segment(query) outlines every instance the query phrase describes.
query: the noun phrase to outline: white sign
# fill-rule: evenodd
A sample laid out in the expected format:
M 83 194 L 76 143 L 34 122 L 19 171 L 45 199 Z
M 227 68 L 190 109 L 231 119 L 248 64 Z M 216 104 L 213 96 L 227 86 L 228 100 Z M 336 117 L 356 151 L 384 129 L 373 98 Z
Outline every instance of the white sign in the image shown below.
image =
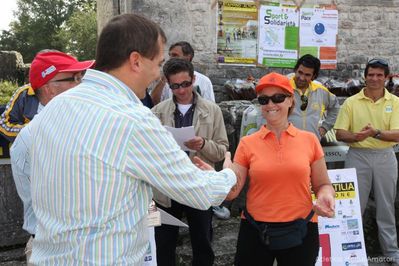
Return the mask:
M 268 6 L 262 5 L 259 10 L 259 44 L 258 63 L 264 65 L 272 67 L 294 67 L 298 57 L 298 43 L 299 21 L 299 13 L 296 6 Z
M 148 248 L 144 257 L 144 261 L 142 265 L 145 266 L 157 266 L 156 254 L 156 250 L 155 235 L 154 227 L 148 227 L 149 233 L 149 243 Z
M 318 260 L 315 265 L 320 266 L 337 266 L 348 265 L 367 266 L 368 264 L 363 233 L 362 218 L 358 193 L 358 187 L 356 173 L 354 168 L 345 169 L 329 170 L 328 174 L 336 192 L 335 218 L 328 218 L 318 217 L 320 243 L 320 247 Z

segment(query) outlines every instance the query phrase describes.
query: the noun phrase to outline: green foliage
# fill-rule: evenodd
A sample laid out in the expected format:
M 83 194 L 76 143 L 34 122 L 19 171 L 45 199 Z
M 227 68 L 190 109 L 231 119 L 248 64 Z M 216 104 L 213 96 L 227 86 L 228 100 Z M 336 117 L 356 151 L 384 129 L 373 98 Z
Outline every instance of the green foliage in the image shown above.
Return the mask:
M 70 37 L 76 36 L 77 30 L 72 25 L 83 21 L 76 21 L 76 14 L 86 15 L 95 12 L 95 0 L 17 0 L 17 10 L 15 13 L 16 20 L 11 23 L 9 31 L 3 31 L 0 35 L 0 50 L 16 50 L 22 54 L 25 62 L 30 62 L 38 51 L 45 49 L 54 49 L 66 52 L 74 53 L 77 49 L 70 44 L 72 43 L 77 45 L 81 44 L 79 39 L 68 39 L 64 34 L 72 29 L 72 33 L 66 34 Z M 96 25 L 88 25 L 89 21 L 85 21 L 81 29 L 86 34 L 96 34 L 96 32 L 84 29 L 84 27 Z M 91 41 L 97 37 L 90 36 L 86 35 L 86 39 Z M 83 53 L 87 51 L 83 50 L 77 52 Z M 69 19 L 71 19 L 77 22 L 70 22 Z M 95 50 L 95 41 L 92 49 Z
M 16 82 L 6 81 L 0 81 L 0 105 L 2 105 L 7 104 L 9 100 L 14 93 L 17 89 L 18 88 L 18 84 Z
M 95 58 L 95 50 L 97 39 L 97 28 L 96 13 L 95 9 L 88 7 L 81 10 L 76 10 L 71 16 L 59 32 L 58 36 L 65 44 L 65 49 L 70 53 L 76 56 L 80 60 L 89 60 Z

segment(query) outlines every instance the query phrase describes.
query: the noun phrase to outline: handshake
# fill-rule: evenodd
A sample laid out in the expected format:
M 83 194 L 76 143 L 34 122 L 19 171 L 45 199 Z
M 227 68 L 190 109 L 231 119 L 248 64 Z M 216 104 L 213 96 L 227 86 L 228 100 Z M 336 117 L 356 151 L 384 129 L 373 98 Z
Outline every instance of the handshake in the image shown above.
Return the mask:
M 234 164 L 231 159 L 231 154 L 230 152 L 226 152 L 224 161 L 223 165 L 223 169 L 228 168 L 232 169 L 236 175 L 236 183 L 231 189 L 226 198 L 229 201 L 234 199 L 238 196 L 242 189 L 245 183 L 247 174 L 247 169 L 237 164 Z M 196 166 L 202 170 L 215 170 L 213 167 L 206 163 L 198 157 L 194 157 L 193 161 Z

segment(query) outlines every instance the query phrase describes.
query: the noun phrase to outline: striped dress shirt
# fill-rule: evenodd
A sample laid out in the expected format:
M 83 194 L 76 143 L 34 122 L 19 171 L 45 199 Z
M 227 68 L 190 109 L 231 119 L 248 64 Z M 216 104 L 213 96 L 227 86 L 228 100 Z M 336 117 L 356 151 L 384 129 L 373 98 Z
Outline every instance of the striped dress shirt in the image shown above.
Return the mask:
M 160 122 L 124 83 L 108 74 L 94 70 L 88 70 L 81 84 L 53 99 L 29 125 L 32 134 L 31 159 L 32 204 L 37 218 L 37 231 L 33 246 L 31 262 L 41 265 L 142 265 L 143 257 L 149 245 L 146 216 L 152 196 L 151 186 L 155 187 L 163 193 L 181 203 L 195 208 L 206 209 L 213 205 L 217 206 L 221 203 L 236 180 L 234 173 L 229 168 L 219 172 L 198 170 L 179 147 L 169 132 L 163 128 Z

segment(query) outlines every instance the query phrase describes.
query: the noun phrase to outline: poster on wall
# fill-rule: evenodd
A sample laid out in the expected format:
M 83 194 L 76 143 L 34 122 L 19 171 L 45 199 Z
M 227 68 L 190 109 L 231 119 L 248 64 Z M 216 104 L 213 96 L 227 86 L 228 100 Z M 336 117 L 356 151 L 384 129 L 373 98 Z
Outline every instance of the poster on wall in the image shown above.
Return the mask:
M 337 61 L 337 48 L 336 43 L 338 28 L 338 10 L 336 10 L 335 6 L 323 7 L 316 7 L 310 8 L 300 8 L 300 41 L 299 56 L 306 54 L 311 54 L 320 59 L 321 63 L 321 69 L 336 69 Z
M 218 1 L 218 8 L 217 43 L 217 59 L 218 63 L 237 64 L 256 64 L 257 49 L 258 20 L 258 10 L 254 1 Z
M 367 266 L 368 264 L 363 233 L 362 218 L 359 200 L 356 172 L 354 168 L 349 168 L 345 169 L 328 170 L 328 174 L 336 193 L 335 214 L 335 218 L 328 218 L 318 217 L 320 243 L 320 247 L 318 260 L 315 265 L 320 266 L 335 266 L 348 265 Z
M 298 57 L 298 49 L 299 19 L 299 12 L 295 6 L 291 5 L 282 5 L 278 4 L 272 5 L 264 5 L 260 6 L 259 15 L 259 40 L 258 63 L 270 67 L 294 68 L 294 67 Z

